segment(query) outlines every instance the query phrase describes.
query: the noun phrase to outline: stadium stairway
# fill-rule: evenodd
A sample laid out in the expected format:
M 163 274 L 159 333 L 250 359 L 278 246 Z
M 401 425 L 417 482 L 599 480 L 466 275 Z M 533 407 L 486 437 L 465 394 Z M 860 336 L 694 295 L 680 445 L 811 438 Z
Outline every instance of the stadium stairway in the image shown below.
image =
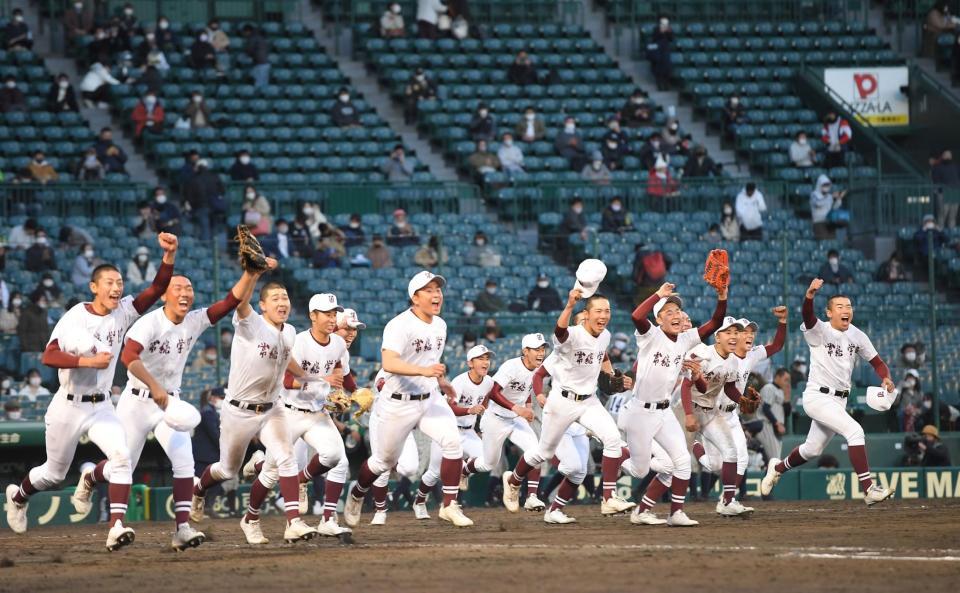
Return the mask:
M 891 48 L 897 51 L 905 58 L 911 61 L 940 83 L 948 90 L 952 91 L 954 98 L 960 100 L 960 90 L 952 79 L 949 71 L 940 69 L 935 58 L 919 56 L 918 51 L 922 44 L 922 33 L 918 27 L 907 26 L 898 32 L 897 18 L 892 12 L 896 10 L 895 6 L 887 6 L 883 4 L 869 4 L 868 22 L 876 31 L 877 35 L 889 43 Z M 924 16 L 919 16 L 915 17 L 922 20 Z M 949 56 L 949 47 L 946 49 Z

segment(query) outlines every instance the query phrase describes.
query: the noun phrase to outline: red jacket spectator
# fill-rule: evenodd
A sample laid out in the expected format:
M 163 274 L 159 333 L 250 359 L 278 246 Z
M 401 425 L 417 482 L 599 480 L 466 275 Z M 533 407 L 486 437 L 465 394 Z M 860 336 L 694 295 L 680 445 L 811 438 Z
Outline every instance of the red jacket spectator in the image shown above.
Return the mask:
M 139 138 L 146 127 L 151 132 L 158 133 L 162 132 L 165 114 L 162 105 L 152 95 L 148 95 L 145 99 L 138 102 L 131 115 L 131 118 L 135 126 L 135 136 Z M 152 96 L 153 101 L 149 108 L 147 104 Z
M 650 171 L 647 186 L 647 195 L 654 197 L 668 197 L 677 194 L 679 190 L 679 185 L 677 181 L 673 179 L 668 168 L 664 165 L 661 169 L 655 168 Z M 658 159 L 658 163 L 663 161 Z
M 831 113 L 825 120 L 821 134 L 821 140 L 827 146 L 833 144 L 846 145 L 852 138 L 852 130 L 848 121 Z

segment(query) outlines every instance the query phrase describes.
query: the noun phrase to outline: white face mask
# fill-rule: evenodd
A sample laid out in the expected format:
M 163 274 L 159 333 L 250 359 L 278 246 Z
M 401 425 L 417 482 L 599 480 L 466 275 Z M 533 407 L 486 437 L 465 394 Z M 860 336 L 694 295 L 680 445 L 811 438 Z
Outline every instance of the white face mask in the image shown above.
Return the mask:
M 33 376 L 29 378 L 29 384 L 34 387 L 40 386 L 41 382 L 41 377 L 37 376 Z
M 252 191 L 250 191 L 245 193 L 245 195 L 246 199 L 251 200 L 255 199 L 256 197 L 256 193 Z
M 77 11 L 81 11 L 83 8 L 83 4 L 80 2 L 78 2 L 74 4 L 74 6 Z
M 564 129 L 566 133 L 570 134 L 574 133 L 575 129 L 575 124 L 565 124 Z
M 481 109 L 478 113 L 481 118 L 486 118 L 489 112 L 485 109 Z
M 10 379 L 4 379 L 0 384 L 0 388 L 4 389 L 8 389 L 10 388 L 12 383 Z
M 802 137 L 798 139 L 798 144 L 802 145 L 802 146 L 807 144 L 807 138 L 803 137 Z
M 904 359 L 908 362 L 912 362 L 916 361 L 917 357 L 917 353 L 914 351 L 908 351 L 904 353 Z
M 724 207 L 723 212 L 726 215 L 730 215 L 733 213 L 733 209 L 730 207 Z
M 612 150 L 613 150 L 617 149 L 618 145 L 616 142 L 608 142 L 607 145 L 608 148 Z
M 464 305 L 462 310 L 465 315 L 472 315 L 475 311 L 475 307 L 472 305 Z
M 16 88 L 16 82 L 14 81 L 9 81 L 7 82 L 6 83 L 6 87 L 10 89 Z
M 288 227 L 284 226 L 279 226 L 281 227 L 277 227 L 277 233 L 283 235 L 287 234 L 288 230 Z
M 306 206 L 302 208 L 302 213 L 306 216 L 310 216 L 313 212 L 313 208 L 308 206 Z
M 63 89 L 67 89 L 69 86 L 69 81 L 62 80 L 58 82 L 58 84 L 59 88 Z
M 349 223 L 349 227 L 353 229 L 357 229 L 360 228 L 361 224 L 359 221 L 352 221 Z
M 658 140 L 653 140 L 655 141 L 651 141 L 651 145 L 654 150 L 659 150 L 660 146 L 660 141 Z
M 217 356 L 216 352 L 205 353 L 204 357 L 207 362 L 215 362 Z
M 49 240 L 45 237 L 39 237 L 36 239 L 36 243 L 40 245 L 47 245 L 48 241 Z
M 910 377 L 906 379 L 905 378 L 904 385 L 906 388 L 911 389 L 915 388 L 917 383 L 915 378 L 911 377 Z
M 549 281 L 544 280 L 542 281 L 538 281 L 536 285 L 540 288 L 545 288 L 549 287 Z
M 88 259 L 92 259 L 94 256 L 94 252 L 92 249 L 88 249 L 83 252 L 84 257 Z
M 156 97 L 152 96 L 149 96 L 145 97 L 144 102 L 146 105 L 151 106 L 155 104 L 156 102 Z
M 602 165 L 602 161 L 593 161 L 592 163 L 592 167 L 595 171 L 600 169 Z
M 223 399 L 217 398 L 215 399 L 211 399 L 210 402 L 213 407 L 219 412 L 221 409 Z
M 401 7 L 398 5 L 395 5 L 391 6 L 391 11 L 395 14 L 400 14 L 401 12 Z
M 806 364 L 801 364 L 796 367 L 797 372 L 801 374 L 806 374 L 808 368 Z
M 573 206 L 572 209 L 575 214 L 581 214 L 583 209 L 581 205 L 575 205 L 577 206 Z
M 513 143 L 512 139 L 505 139 L 503 142 L 504 146 L 509 147 L 510 147 L 514 144 Z
M 528 121 L 533 121 L 535 118 L 535 114 L 533 113 L 529 113 L 525 114 L 525 119 Z
M 496 294 L 497 290 L 497 288 L 495 287 L 488 287 L 485 289 L 488 294 L 492 295 Z
M 16 299 L 12 299 L 12 303 L 14 307 L 20 307 L 22 304 L 22 299 L 18 298 L 14 298 Z
M 20 420 L 22 416 L 22 412 L 18 410 L 14 411 L 10 411 L 7 415 L 10 420 Z
M 47 278 L 49 279 L 44 279 L 42 282 L 43 286 L 49 288 L 54 286 L 54 282 L 53 279 Z
M 831 267 L 835 269 L 838 268 L 839 262 L 838 258 L 830 258 L 829 257 L 828 262 Z
M 612 211 L 617 212 L 621 211 L 622 205 L 618 203 L 612 203 L 610 207 Z
M 730 105 L 735 107 L 738 106 L 739 102 L 739 99 L 735 97 L 734 97 L 730 99 Z
M 485 239 L 481 238 L 477 238 L 479 239 L 476 239 L 475 244 L 478 246 L 484 246 L 486 243 Z
M 341 94 L 343 95 L 339 95 L 339 99 L 341 102 L 345 103 L 349 102 L 350 98 L 348 94 Z
M 249 164 L 251 159 L 248 155 L 243 155 L 239 157 L 239 162 L 244 165 Z M 252 193 L 253 192 L 248 192 L 248 197 L 250 193 Z
M 167 200 L 167 196 L 164 194 L 160 194 L 155 197 L 155 201 L 159 204 L 164 204 Z
M 167 29 L 169 25 L 170 24 L 166 21 L 160 21 L 159 24 L 159 28 L 163 30 Z
M 148 260 L 148 256 L 144 254 L 142 254 L 137 256 L 137 260 L 141 265 L 146 264 Z
M 23 19 L 22 15 L 15 15 L 13 19 L 15 22 L 19 23 L 23 21 Z

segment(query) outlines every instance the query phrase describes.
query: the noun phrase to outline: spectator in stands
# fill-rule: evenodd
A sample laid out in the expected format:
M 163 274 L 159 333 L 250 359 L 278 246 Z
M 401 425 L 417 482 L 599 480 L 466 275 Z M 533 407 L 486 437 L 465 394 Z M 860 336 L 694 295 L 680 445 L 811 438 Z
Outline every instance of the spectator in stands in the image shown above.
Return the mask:
M 136 250 L 134 255 L 128 263 L 124 280 L 132 285 L 136 286 L 152 282 L 157 272 L 155 264 L 149 258 L 149 249 L 145 246 L 140 246 Z
M 289 232 L 290 239 L 294 252 L 308 259 L 312 259 L 313 243 L 309 230 L 307 227 L 306 218 L 301 211 L 295 217 Z
M 709 227 L 707 232 L 700 239 L 709 243 L 718 243 L 725 239 L 723 237 L 721 234 L 720 225 L 716 223 L 712 223 Z
M 661 17 L 647 47 L 647 55 L 659 90 L 669 90 L 672 74 L 672 45 L 674 37 L 668 17 Z
M 188 64 L 195 70 L 217 69 L 216 50 L 210 42 L 210 38 L 206 31 L 205 29 L 197 35 L 190 49 Z
M 581 171 L 581 177 L 585 180 L 598 185 L 609 185 L 612 179 L 612 175 L 610 170 L 604 162 L 603 156 L 600 151 L 594 151 L 591 155 L 590 163 L 585 165 Z
M 837 286 L 848 283 L 853 283 L 855 279 L 851 271 L 844 265 L 840 263 L 840 255 L 837 250 L 832 249 L 828 251 L 827 260 L 821 267 L 818 273 L 818 277 L 824 280 L 825 284 L 832 284 Z
M 656 198 L 679 197 L 680 193 L 678 181 L 674 180 L 667 165 L 666 160 L 661 157 L 656 162 L 648 177 L 647 190 L 648 195 Z
M 384 161 L 381 166 L 381 171 L 386 177 L 388 181 L 395 182 L 402 182 L 412 180 L 415 167 L 414 161 L 405 158 L 405 151 L 403 145 L 397 144 L 389 155 Z
M 578 233 L 585 239 L 588 232 L 586 217 L 583 212 L 583 200 L 577 196 L 570 200 L 570 207 L 564 216 L 561 225 L 561 232 L 566 235 Z
M 351 214 L 347 225 L 340 226 L 340 230 L 344 233 L 346 246 L 351 247 L 362 245 L 365 241 L 365 233 L 362 227 L 362 219 L 359 213 Z
M 949 450 L 940 440 L 939 431 L 934 425 L 927 425 L 922 428 L 921 435 L 924 437 L 920 443 L 920 448 L 923 453 L 923 458 L 922 465 L 926 467 L 947 467 L 951 466 Z
M 127 156 L 123 150 L 118 145 L 113 142 L 112 132 L 111 128 L 106 127 L 101 130 L 98 140 L 94 145 L 98 160 L 104 165 L 106 173 L 125 173 L 125 163 L 127 160 Z
M 21 310 L 20 321 L 17 328 L 17 334 L 19 339 L 21 352 L 42 352 L 45 348 L 50 334 L 50 330 L 47 312 L 48 304 L 42 293 L 33 292 L 30 296 L 26 307 Z
M 391 38 L 404 37 L 406 33 L 405 28 L 401 5 L 396 2 L 392 2 L 381 16 L 379 21 L 380 27 L 380 35 L 384 38 Z
M 97 26 L 93 31 L 93 40 L 86 46 L 87 57 L 90 62 L 95 62 L 108 63 L 114 52 L 115 47 L 106 30 L 102 26 Z
M 747 120 L 746 111 L 737 94 L 734 94 L 728 99 L 724 109 L 723 117 L 724 129 L 728 137 L 733 137 L 734 126 L 745 123 Z
M 418 37 L 426 39 L 435 39 L 438 33 L 437 26 L 440 15 L 447 12 L 447 7 L 439 0 L 418 0 L 417 5 L 417 17 Z
M 259 181 L 259 173 L 256 165 L 251 162 L 250 150 L 242 149 L 236 153 L 234 162 L 230 167 L 229 172 L 231 180 L 236 181 L 250 182 Z
M 78 112 L 79 110 L 75 91 L 68 77 L 65 73 L 60 73 L 50 87 L 47 94 L 46 107 L 48 111 L 55 113 L 74 112 Z
M 688 158 L 683 169 L 683 176 L 685 179 L 690 178 L 702 178 L 713 177 L 719 174 L 718 167 L 711 157 L 708 156 L 706 147 L 699 145 L 694 148 L 692 156 Z
M 405 123 L 411 124 L 416 122 L 418 111 L 418 105 L 421 100 L 428 100 L 436 97 L 436 85 L 426 75 L 422 68 L 417 68 L 405 89 L 404 107 Z
M 922 412 L 923 392 L 920 380 L 920 375 L 917 369 L 911 368 L 906 371 L 904 376 L 897 386 L 900 396 L 897 402 L 897 414 L 899 421 L 899 430 L 906 432 L 916 432 L 916 425 Z
M 517 54 L 514 61 L 508 69 L 507 78 L 510 83 L 521 86 L 534 85 L 538 83 L 538 77 L 536 69 L 531 59 L 526 50 L 520 50 Z
M 234 335 L 233 331 L 228 327 L 223 327 L 220 331 L 220 349 L 221 355 L 224 360 L 229 360 L 231 353 L 232 343 Z
M 32 159 L 27 167 L 31 180 L 43 184 L 58 180 L 59 176 L 51 164 L 46 160 L 43 152 L 38 150 L 34 152 Z
M 152 203 L 148 201 L 143 201 L 138 204 L 138 216 L 134 218 L 134 226 L 132 232 L 133 236 L 143 239 L 149 239 L 155 237 L 159 233 L 156 221 L 157 215 Z
M 734 213 L 734 205 L 729 201 L 725 201 L 722 206 L 722 215 L 719 227 L 720 233 L 724 241 L 740 241 L 740 225 Z
M 941 186 L 936 197 L 938 216 L 938 223 L 941 228 L 953 228 L 957 226 L 958 215 L 960 210 L 960 202 L 957 197 L 960 193 L 960 165 L 953 161 L 952 151 L 945 150 L 937 156 L 936 161 L 931 170 L 931 179 L 933 183 Z M 944 195 L 947 193 L 953 196 Z
M 94 248 L 92 244 L 85 244 L 80 251 L 74 260 L 71 275 L 71 280 L 74 285 L 79 288 L 86 288 L 89 284 L 92 272 L 99 265 L 103 263 L 101 259 L 96 257 Z
M 558 311 L 563 308 L 563 304 L 556 289 L 550 285 L 550 280 L 548 276 L 541 273 L 538 277 L 535 285 L 528 294 L 527 299 L 527 309 L 543 312 L 549 312 Z
M 211 111 L 202 93 L 198 91 L 194 91 L 191 96 L 191 101 L 186 107 L 183 112 L 183 117 L 187 119 L 191 129 L 198 129 L 212 126 L 213 122 L 211 116 Z
M 795 140 L 791 144 L 788 151 L 789 158 L 794 166 L 800 168 L 805 168 L 812 167 L 816 161 L 816 153 L 809 144 L 806 132 L 801 131 L 796 134 Z
M 464 258 L 464 262 L 468 265 L 483 267 L 499 267 L 501 264 L 501 256 L 494 246 L 489 243 L 487 235 L 482 231 L 478 231 L 475 235 L 473 243 Z
M 337 100 L 331 109 L 330 115 L 333 124 L 342 128 L 347 127 L 357 127 L 362 125 L 359 111 L 351 100 L 349 89 L 346 87 L 341 87 L 338 92 Z
M 182 234 L 181 221 L 181 214 L 179 206 L 175 203 L 170 201 L 163 187 L 155 187 L 154 192 L 152 208 L 156 214 L 156 226 L 157 232 L 167 232 L 178 235 Z
M 204 159 L 199 159 L 196 163 L 195 172 L 183 189 L 183 199 L 184 205 L 189 212 L 195 225 L 194 234 L 201 237 L 211 237 L 215 221 L 219 221 L 220 212 L 215 208 L 215 203 L 221 201 L 224 194 L 224 187 L 218 175 L 209 169 L 209 163 Z
M 230 67 L 230 57 L 229 53 L 230 43 L 230 38 L 222 29 L 218 20 L 214 19 L 209 22 L 206 28 L 206 32 L 210 43 L 213 47 L 216 53 L 217 70 L 224 72 Z
M 58 238 L 59 243 L 61 248 L 68 249 L 78 249 L 85 243 L 93 243 L 94 239 L 88 232 L 78 226 L 73 226 L 64 224 L 61 228 Z
M 18 398 L 15 399 L 11 398 L 4 403 L 4 415 L 3 420 L 9 422 L 22 422 L 27 420 L 22 415 L 22 408 Z
M 142 34 L 143 30 L 138 18 L 135 13 L 134 6 L 129 3 L 125 3 L 123 10 L 118 22 L 120 34 L 129 40 L 136 35 Z
M 484 313 L 493 313 L 505 310 L 507 307 L 507 303 L 502 297 L 497 294 L 498 290 L 498 282 L 493 278 L 488 278 L 485 284 L 483 291 L 479 292 L 474 301 L 477 312 Z
M 102 109 L 106 109 L 109 105 L 111 95 L 110 86 L 120 84 L 120 81 L 114 78 L 106 67 L 99 61 L 93 63 L 88 71 L 83 78 L 80 85 L 82 98 L 86 107 L 91 108 L 95 107 Z
M 312 267 L 319 268 L 342 267 L 346 252 L 343 233 L 333 226 L 324 224 L 322 228 L 322 235 L 316 249 L 313 253 Z
M 196 166 L 200 158 L 199 152 L 195 149 L 190 150 L 185 152 L 183 156 L 184 162 L 177 174 L 178 182 L 182 192 L 186 186 L 196 175 Z
M 489 108 L 485 103 L 480 102 L 477 109 L 470 122 L 468 128 L 470 134 L 470 138 L 474 141 L 484 140 L 488 142 L 494 139 L 497 133 L 497 127 L 495 119 L 489 112 Z
M 835 235 L 835 230 L 828 220 L 830 212 L 840 207 L 847 191 L 837 192 L 832 191 L 832 181 L 825 175 L 821 174 L 817 180 L 816 188 L 810 193 L 811 216 L 814 238 L 820 240 L 833 239 Z
M 179 43 L 174 32 L 170 27 L 169 19 L 164 14 L 158 16 L 155 32 L 155 39 L 159 48 L 165 51 L 175 51 L 179 49 Z
M 216 345 L 211 342 L 206 342 L 200 355 L 196 357 L 191 365 L 191 370 L 196 371 L 202 371 L 206 369 L 212 369 L 216 367 L 217 357 L 217 352 Z
M 608 130 L 603 137 L 601 150 L 604 163 L 611 171 L 623 169 L 623 160 L 629 153 L 629 144 L 627 136 L 621 129 L 619 119 L 615 117 L 610 117 L 607 123 Z
M 514 136 L 525 142 L 534 142 L 543 139 L 546 134 L 546 129 L 542 118 L 537 117 L 534 106 L 527 106 L 524 111 L 524 116 L 516 125 L 514 129 Z
M 821 139 L 825 147 L 824 149 L 823 166 L 827 168 L 842 167 L 845 163 L 845 154 L 852 139 L 852 130 L 847 120 L 839 117 L 834 111 L 829 111 L 825 117 L 821 135 Z
M 387 244 L 394 246 L 410 246 L 419 244 L 419 238 L 416 229 L 408 222 L 406 212 L 402 209 L 397 208 L 393 213 L 393 223 L 389 230 L 387 238 Z
M 735 209 L 740 228 L 740 237 L 742 241 L 753 240 L 763 240 L 763 215 L 767 210 L 763 194 L 756 188 L 756 184 L 749 181 L 737 196 L 735 202 Z
M 640 242 L 635 247 L 632 277 L 636 286 L 635 299 L 642 297 L 645 299 L 655 292 L 665 279 L 672 263 L 668 255 L 657 249 Z
M 674 118 L 669 118 L 661 132 L 661 136 L 664 147 L 667 153 L 674 154 L 678 149 L 682 138 L 679 129 L 679 121 Z
M 250 228 L 252 234 L 259 237 L 270 234 L 273 226 L 269 201 L 262 194 L 258 194 L 256 190 L 253 186 L 247 186 L 245 190 L 245 200 L 242 206 L 243 216 L 242 220 L 244 224 Z
M 440 238 L 436 235 L 431 235 L 427 244 L 422 245 L 416 252 L 413 259 L 415 264 L 421 267 L 429 269 L 439 266 L 446 265 L 449 259 L 447 250 L 442 244 Z
M 499 170 L 501 166 L 498 156 L 488 150 L 488 146 L 486 140 L 480 140 L 476 142 L 476 150 L 467 160 L 474 177 L 478 183 L 482 181 L 485 174 Z
M 251 69 L 251 75 L 253 78 L 254 86 L 259 87 L 267 86 L 270 82 L 269 43 L 263 35 L 260 29 L 250 24 L 243 26 L 243 35 L 245 39 L 244 51 L 253 60 L 253 65 Z
M 608 205 L 602 212 L 601 225 L 601 231 L 606 232 L 622 233 L 633 228 L 631 216 L 623 207 L 623 203 L 620 196 L 613 196 Z
M 372 269 L 378 269 L 392 267 L 392 258 L 390 249 L 385 243 L 383 236 L 378 234 L 373 234 L 371 246 L 366 253 L 367 260 L 370 260 Z
M 12 249 L 26 249 L 35 243 L 38 235 L 39 226 L 35 218 L 27 218 L 24 222 L 13 227 L 10 232 L 8 238 L 8 246 Z
M 163 86 L 163 78 L 159 70 L 153 65 L 147 65 L 137 81 L 138 84 L 144 85 L 145 90 L 151 91 L 159 95 L 161 93 Z
M 653 169 L 658 159 L 663 159 L 665 160 L 669 158 L 669 152 L 664 145 L 662 141 L 662 135 L 658 132 L 653 132 L 641 148 L 638 154 L 642 168 L 649 171 Z
M 503 336 L 495 318 L 488 318 L 484 324 L 483 339 L 489 343 L 493 343 Z
M 653 109 L 647 94 L 642 89 L 636 88 L 620 110 L 620 116 L 622 125 L 629 127 L 637 127 L 649 125 L 654 121 Z
M 588 162 L 588 156 L 581 137 L 577 130 L 575 118 L 571 116 L 567 116 L 564 121 L 564 128 L 556 135 L 554 145 L 558 154 L 569 161 L 572 170 L 581 171 Z
M 62 305 L 63 301 L 63 295 L 59 286 L 57 285 L 51 272 L 43 272 L 40 280 L 34 289 L 31 294 L 40 294 L 45 298 L 45 302 L 51 307 L 56 307 Z
M 16 78 L 11 74 L 4 76 L 4 85 L 0 92 L 0 113 L 20 112 L 27 111 L 26 98 L 23 92 L 18 88 Z
M 524 172 L 524 156 L 522 150 L 514 143 L 513 136 L 509 131 L 503 134 L 501 145 L 498 150 L 497 155 L 503 171 L 511 175 Z
M 98 159 L 96 148 L 91 146 L 85 152 L 76 172 L 77 179 L 81 181 L 92 181 L 101 180 L 105 177 L 106 169 L 102 162 Z
M 22 294 L 18 291 L 14 291 L 10 295 L 9 301 L 7 306 L 0 309 L 0 333 L 10 335 L 16 333 L 20 317 L 23 300 Z
M 287 259 L 291 257 L 301 255 L 294 250 L 290 234 L 289 224 L 285 219 L 281 218 L 276 221 L 273 233 L 263 239 L 262 244 L 267 254 L 278 259 Z
M 134 108 L 131 114 L 131 120 L 134 126 L 134 133 L 136 138 L 140 139 L 145 131 L 154 134 L 162 134 L 165 115 L 162 104 L 154 94 L 148 91 Z
M 75 0 L 71 8 L 65 11 L 63 17 L 63 23 L 66 46 L 71 49 L 78 40 L 91 32 L 94 26 L 94 11 L 92 6 L 85 6 L 84 2 L 80 0 Z
M 23 12 L 21 8 L 14 8 L 12 12 L 12 17 L 3 30 L 4 48 L 7 51 L 28 51 L 32 49 L 33 45 L 33 35 L 24 19 Z
M 928 214 L 923 217 L 921 227 L 915 233 L 913 239 L 915 249 L 921 261 L 926 263 L 929 253 L 929 239 L 928 235 L 932 235 L 934 252 L 947 243 L 947 237 L 945 233 L 937 227 L 935 218 L 932 214 Z
M 924 32 L 922 52 L 925 57 L 935 58 L 939 37 L 944 34 L 956 35 L 960 20 L 951 14 L 949 0 L 937 0 L 927 13 L 923 27 Z
M 882 282 L 892 283 L 909 280 L 908 275 L 902 264 L 899 252 L 894 251 L 885 262 L 880 265 L 875 276 L 875 280 Z

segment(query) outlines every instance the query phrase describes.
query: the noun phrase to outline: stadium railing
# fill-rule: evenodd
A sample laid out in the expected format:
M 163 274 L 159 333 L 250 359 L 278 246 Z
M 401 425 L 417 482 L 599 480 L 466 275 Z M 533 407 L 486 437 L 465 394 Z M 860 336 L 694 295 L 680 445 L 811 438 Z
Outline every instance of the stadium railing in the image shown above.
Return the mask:
M 72 215 L 95 216 L 125 216 L 136 215 L 137 203 L 148 198 L 150 189 L 146 184 L 134 182 L 79 182 L 42 184 L 38 183 L 8 184 L 0 185 L 0 218 L 22 215 L 36 216 L 45 215 L 68 217 Z

